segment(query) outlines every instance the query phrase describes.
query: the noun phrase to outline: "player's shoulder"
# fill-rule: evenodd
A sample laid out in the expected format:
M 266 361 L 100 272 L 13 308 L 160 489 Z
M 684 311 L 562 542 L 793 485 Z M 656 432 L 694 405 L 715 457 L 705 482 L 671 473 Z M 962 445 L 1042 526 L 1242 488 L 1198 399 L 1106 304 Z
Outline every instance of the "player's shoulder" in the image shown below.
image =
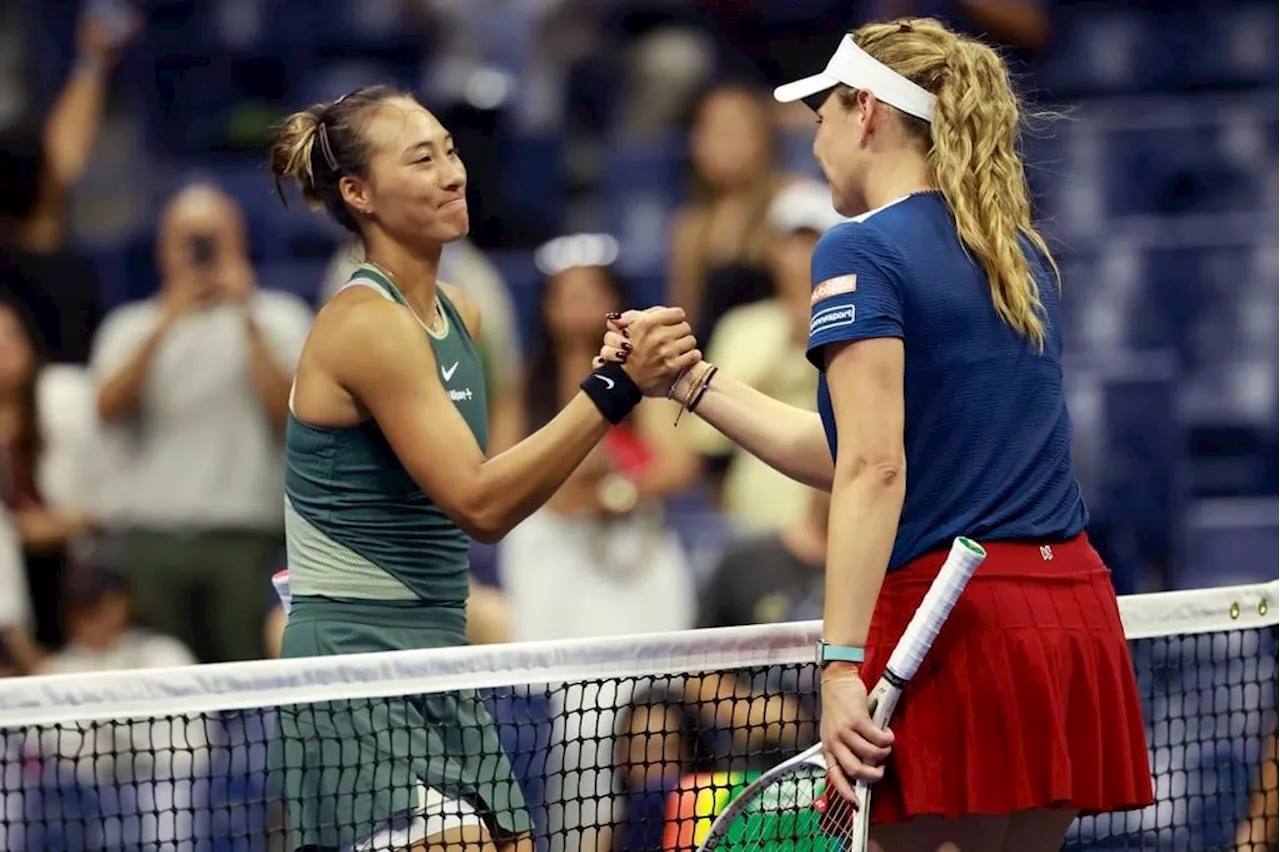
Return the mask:
M 821 236 L 814 250 L 812 264 L 815 275 L 829 273 L 836 274 L 852 263 L 871 261 L 880 266 L 898 266 L 901 261 L 890 234 L 872 219 L 861 220 L 852 219 L 832 227 Z
M 413 315 L 377 288 L 369 286 L 353 286 L 345 288 L 333 296 L 319 312 L 312 330 L 313 343 L 323 350 L 332 349 L 336 352 L 355 353 L 362 356 L 374 356 L 385 346 L 397 347 L 404 345 L 407 341 L 421 339 L 425 344 L 425 336 Z

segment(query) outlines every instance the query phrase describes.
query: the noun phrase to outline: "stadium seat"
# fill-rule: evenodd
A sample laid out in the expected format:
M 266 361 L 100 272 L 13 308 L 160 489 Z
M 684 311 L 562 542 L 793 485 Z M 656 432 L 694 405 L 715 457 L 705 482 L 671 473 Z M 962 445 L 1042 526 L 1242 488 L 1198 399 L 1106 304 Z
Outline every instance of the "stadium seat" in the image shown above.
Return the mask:
M 1260 582 L 1274 579 L 1280 554 L 1277 548 L 1280 532 L 1277 518 L 1280 513 L 1276 498 L 1272 497 L 1211 499 L 1195 502 L 1188 512 L 1186 526 L 1186 553 L 1183 569 L 1177 579 L 1177 588 L 1194 588 Z

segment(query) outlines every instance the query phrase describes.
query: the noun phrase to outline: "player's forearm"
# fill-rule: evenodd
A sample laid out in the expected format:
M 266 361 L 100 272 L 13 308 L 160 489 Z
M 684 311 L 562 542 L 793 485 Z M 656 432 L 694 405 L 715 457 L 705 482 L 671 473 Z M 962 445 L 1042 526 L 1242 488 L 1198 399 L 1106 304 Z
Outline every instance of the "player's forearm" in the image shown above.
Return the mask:
M 791 479 L 824 491 L 831 491 L 834 467 L 819 415 L 779 401 L 723 373 L 717 373 L 696 409 L 696 414 L 739 446 Z
M 555 418 L 524 440 L 482 464 L 467 515 L 472 536 L 487 543 L 497 541 L 550 498 L 577 468 L 606 433 L 610 424 L 584 392 L 579 392 Z
M 891 555 L 905 495 L 905 467 L 898 464 L 859 464 L 837 469 L 831 497 L 827 565 L 825 581 L 823 638 L 831 644 L 862 647 L 865 643 L 876 602 Z

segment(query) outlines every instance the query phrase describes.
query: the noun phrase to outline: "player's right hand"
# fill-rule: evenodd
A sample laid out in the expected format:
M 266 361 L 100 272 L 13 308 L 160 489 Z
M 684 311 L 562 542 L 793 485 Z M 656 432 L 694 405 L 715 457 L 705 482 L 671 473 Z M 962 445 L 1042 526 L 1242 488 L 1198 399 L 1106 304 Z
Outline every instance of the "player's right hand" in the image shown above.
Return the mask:
M 821 686 L 822 712 L 820 730 L 828 772 L 828 781 L 844 799 L 852 803 L 856 802 L 852 783 L 858 780 L 876 782 L 883 776 L 883 765 L 889 754 L 893 741 L 893 733 L 875 726 L 868 705 L 868 693 L 857 673 L 824 675 Z
M 656 307 L 645 311 L 629 311 L 619 316 L 610 316 L 604 342 L 600 354 L 600 359 L 618 362 L 647 396 L 665 396 L 676 377 L 700 361 L 702 357 L 683 310 L 678 308 Z

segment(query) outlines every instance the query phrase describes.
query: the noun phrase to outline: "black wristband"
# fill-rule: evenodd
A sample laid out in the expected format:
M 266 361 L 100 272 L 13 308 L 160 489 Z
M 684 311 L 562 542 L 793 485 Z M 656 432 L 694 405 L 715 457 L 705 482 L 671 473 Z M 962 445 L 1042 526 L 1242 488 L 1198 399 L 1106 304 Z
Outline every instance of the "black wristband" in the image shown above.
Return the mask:
M 626 418 L 643 397 L 641 390 L 618 363 L 609 361 L 598 367 L 581 382 L 580 387 L 610 423 L 616 425 Z

